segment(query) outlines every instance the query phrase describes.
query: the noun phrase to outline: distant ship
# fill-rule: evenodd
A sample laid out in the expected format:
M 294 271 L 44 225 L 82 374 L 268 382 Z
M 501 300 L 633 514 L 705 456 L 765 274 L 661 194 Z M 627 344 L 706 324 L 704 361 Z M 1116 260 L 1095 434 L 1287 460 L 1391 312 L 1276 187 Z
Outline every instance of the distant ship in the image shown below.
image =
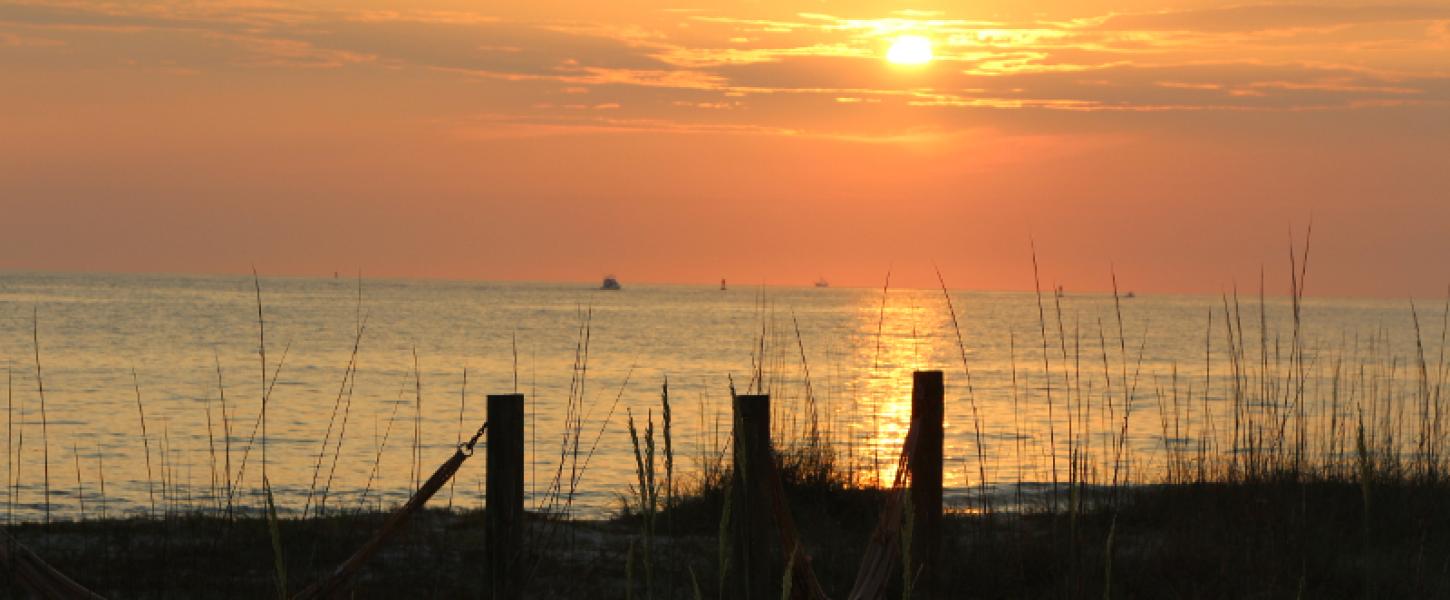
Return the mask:
M 727 291 L 726 279 L 722 278 L 720 282 L 720 291 Z
M 1132 299 L 1136 298 L 1136 294 L 1132 291 L 1128 291 L 1124 297 L 1124 298 L 1128 299 Z
M 828 288 L 830 284 L 826 279 L 820 278 L 815 282 L 814 286 L 818 288 Z
M 617 279 L 614 275 L 606 275 L 603 279 L 600 289 L 610 291 L 617 291 L 622 289 Z

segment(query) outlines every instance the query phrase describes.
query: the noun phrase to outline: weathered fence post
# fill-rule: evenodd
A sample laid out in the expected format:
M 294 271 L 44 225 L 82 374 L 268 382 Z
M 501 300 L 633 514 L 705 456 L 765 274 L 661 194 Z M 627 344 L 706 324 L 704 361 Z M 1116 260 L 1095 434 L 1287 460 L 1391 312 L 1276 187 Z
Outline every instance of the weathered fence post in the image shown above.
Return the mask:
M 524 397 L 521 393 L 487 396 L 486 507 L 486 526 L 485 535 L 490 588 L 493 598 L 512 598 L 517 580 L 512 564 L 521 550 L 523 520 L 524 428 Z
M 734 425 L 733 429 L 734 461 L 731 504 L 732 560 L 732 597 L 738 600 L 763 600 L 772 596 L 771 589 L 778 578 L 771 567 L 770 546 L 770 525 L 772 521 L 768 501 L 761 492 L 762 486 L 757 478 L 764 476 L 765 464 L 773 459 L 770 438 L 770 395 L 737 395 L 734 400 Z
M 942 504 L 944 388 L 942 371 L 919 371 L 913 373 L 912 418 L 919 426 L 915 449 L 910 456 L 908 468 L 911 474 L 911 496 L 913 513 L 912 549 L 913 571 L 916 575 L 915 587 L 921 597 L 930 598 L 938 596 L 935 581 L 941 542 Z

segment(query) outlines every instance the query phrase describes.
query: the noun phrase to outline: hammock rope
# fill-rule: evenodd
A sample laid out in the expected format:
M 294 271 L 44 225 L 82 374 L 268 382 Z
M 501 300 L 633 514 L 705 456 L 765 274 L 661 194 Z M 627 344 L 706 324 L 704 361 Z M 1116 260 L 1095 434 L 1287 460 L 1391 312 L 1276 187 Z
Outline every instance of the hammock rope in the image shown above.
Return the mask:
M 489 423 L 485 422 L 469 441 L 457 447 L 454 454 L 438 468 L 404 505 L 392 513 L 382 527 L 361 547 L 330 574 L 293 596 L 293 600 L 308 600 L 341 597 L 351 579 L 407 522 L 417 512 L 455 475 L 465 460 L 473 455 L 475 445 L 487 429 Z

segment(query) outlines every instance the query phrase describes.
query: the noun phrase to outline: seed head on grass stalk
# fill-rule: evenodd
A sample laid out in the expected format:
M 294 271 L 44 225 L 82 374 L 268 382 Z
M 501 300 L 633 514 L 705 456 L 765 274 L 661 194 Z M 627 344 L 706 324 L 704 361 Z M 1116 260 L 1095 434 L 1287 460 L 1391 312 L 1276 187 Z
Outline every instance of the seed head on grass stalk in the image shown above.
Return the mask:
M 232 436 L 230 427 L 231 417 L 227 408 L 223 375 L 218 353 L 214 346 L 214 361 L 217 378 L 218 399 L 221 415 L 224 457 L 223 464 L 223 471 L 224 487 L 226 495 L 225 502 L 225 515 L 229 520 L 232 515 L 233 484 L 231 462 L 231 448 Z
M 891 268 L 888 267 L 882 291 L 882 296 L 878 318 L 878 326 L 875 338 L 875 350 L 873 360 L 873 369 L 879 368 L 879 359 L 882 348 L 882 337 L 884 326 L 884 317 L 891 276 Z
M 588 417 L 584 405 L 590 345 L 592 337 L 592 304 L 587 309 L 582 325 L 583 329 L 582 360 L 577 361 L 580 370 L 578 374 L 575 400 L 577 404 L 575 415 L 575 423 L 576 427 L 572 441 L 572 450 L 570 454 L 570 471 L 569 488 L 565 504 L 565 511 L 572 505 L 572 501 L 577 490 L 577 484 L 581 476 L 579 470 L 580 438 L 578 429 Z
M 323 459 L 329 446 L 332 442 L 332 435 L 338 416 L 351 385 L 352 381 L 356 378 L 357 358 L 363 333 L 367 324 L 365 320 L 359 322 L 355 330 L 355 337 L 350 356 L 335 398 L 328 424 L 314 466 L 311 482 L 301 518 L 306 519 L 309 512 L 318 483 Z M 341 441 L 341 433 L 339 433 L 339 445 Z M 320 502 L 318 509 L 321 510 Z
M 564 508 L 566 512 L 572 505 L 572 501 L 575 495 L 575 491 L 582 480 L 605 432 L 628 385 L 636 366 L 632 364 L 628 370 L 605 417 L 600 421 L 600 425 L 587 453 L 583 454 L 583 461 L 578 463 L 570 484 L 570 491 L 566 498 Z M 588 413 L 585 413 L 579 423 L 580 427 L 588 417 Z M 579 437 L 576 432 L 574 443 L 578 443 Z
M 1122 406 L 1123 418 L 1123 429 L 1117 440 L 1114 455 L 1114 483 L 1115 489 L 1119 484 L 1119 470 L 1124 458 L 1124 450 L 1128 421 L 1132 403 L 1132 388 L 1128 386 L 1126 345 L 1123 325 L 1120 296 L 1114 267 L 1110 266 L 1110 273 L 1112 284 L 1114 307 L 1119 337 L 1120 361 L 1121 372 L 1120 384 L 1123 388 Z
M 348 379 L 342 414 L 342 420 L 333 450 L 333 454 L 327 478 L 323 486 L 318 503 L 318 511 L 325 511 L 326 503 L 330 493 L 330 489 L 336 473 L 342 446 L 344 442 L 350 420 L 350 411 L 356 380 L 356 365 L 354 365 L 352 377 Z M 360 320 L 358 328 L 363 328 Z
M 1131 482 L 1132 474 L 1132 449 L 1128 442 L 1130 420 L 1132 413 L 1132 400 L 1136 395 L 1136 391 L 1140 378 L 1145 355 L 1146 341 L 1148 333 L 1146 324 L 1141 336 L 1134 371 L 1127 387 L 1123 419 L 1119 439 L 1119 452 L 1121 459 L 1126 465 L 1122 482 L 1125 487 Z
M 260 410 L 259 410 L 246 446 L 243 451 L 242 457 L 238 471 L 233 483 L 234 487 L 241 487 L 245 479 L 246 468 L 251 450 L 256 444 L 259 430 L 263 435 L 261 444 L 263 457 L 265 459 L 266 440 L 265 431 L 265 409 L 272 391 L 279 377 L 281 369 L 285 364 L 290 352 L 290 342 L 284 346 L 284 350 L 280 359 L 274 368 L 270 384 L 265 386 Z
M 379 473 L 384 450 L 400 408 L 404 403 L 403 397 L 406 381 L 400 385 L 397 398 L 393 403 L 393 409 L 381 439 L 377 446 L 374 463 L 364 488 L 358 499 L 358 505 L 355 512 L 360 514 L 366 507 L 365 502 L 375 480 Z
M 458 428 L 456 431 L 456 447 L 462 445 L 462 439 L 461 439 L 466 401 L 468 371 L 465 366 L 462 373 L 462 381 L 460 395 Z M 449 497 L 447 507 L 450 512 L 453 508 L 454 494 L 456 488 L 457 478 L 450 479 Z
M 360 269 L 357 275 L 355 310 L 355 336 L 350 366 L 350 374 L 345 374 L 344 387 L 339 390 L 340 397 L 343 401 L 341 426 L 333 448 L 333 455 L 327 478 L 324 483 L 318 502 L 317 510 L 319 514 L 326 509 L 326 504 L 335 475 L 350 418 L 350 409 L 356 382 L 357 366 L 356 356 L 368 319 L 362 309 L 362 277 Z M 330 420 L 329 429 L 331 428 L 331 420 L 336 418 L 336 404 L 333 415 Z
M 1436 462 L 1433 426 L 1432 402 L 1426 357 L 1418 314 L 1415 304 L 1411 298 L 1410 308 L 1414 329 L 1416 352 L 1416 364 L 1418 375 L 1417 387 L 1415 396 L 1419 403 L 1419 430 L 1417 448 L 1417 454 L 1419 465 L 1419 477 L 1430 482 L 1436 478 L 1435 467 Z
M 214 436 L 214 425 L 212 415 L 211 406 L 208 401 L 204 406 L 206 419 L 209 459 L 209 498 L 215 503 L 220 497 L 217 490 L 218 483 L 216 446 Z M 220 512 L 220 506 L 214 506 L 215 511 Z
M 1062 294 L 1054 293 L 1053 297 L 1061 361 L 1064 392 L 1064 407 L 1066 409 L 1067 419 L 1068 461 L 1069 512 L 1076 514 L 1073 503 L 1077 493 L 1074 490 L 1078 481 L 1077 460 L 1078 449 L 1077 444 L 1072 401 L 1074 392 L 1068 367 L 1069 363 L 1064 323 L 1062 313 L 1061 298 Z M 1053 289 L 1060 290 L 1062 286 L 1058 286 Z
M 1443 430 L 1444 412 L 1441 397 L 1446 379 L 1447 367 L 1446 355 L 1447 343 L 1447 335 L 1450 335 L 1450 286 L 1447 286 L 1447 293 L 1442 314 L 1442 334 L 1440 340 L 1439 356 L 1436 362 L 1436 375 L 1433 394 L 1435 411 L 1435 416 L 1433 426 L 1434 438 L 1440 446 L 1444 444 Z M 1439 451 L 1435 454 L 1439 457 Z
M 586 379 L 592 324 L 592 305 L 586 309 L 581 307 L 575 358 L 566 410 L 558 464 L 552 480 L 546 485 L 541 511 L 554 515 L 568 515 L 578 487 L 621 401 L 636 366 L 631 364 L 605 416 L 601 421 L 593 441 L 587 452 L 583 454 L 581 445 L 583 428 L 591 411 L 584 408 L 584 386 Z M 542 539 L 528 543 L 535 548 L 551 548 L 561 532 L 562 519 L 551 519 L 539 535 Z M 526 582 L 532 579 L 540 564 L 538 560 L 524 569 L 528 574 L 522 579 Z
M 572 366 L 569 393 L 566 403 L 562 438 L 556 471 L 545 491 L 544 511 L 553 513 L 565 511 L 572 502 L 574 483 L 577 479 L 577 457 L 584 416 L 583 402 L 584 386 L 587 376 L 588 350 L 591 337 L 592 305 L 586 309 L 580 306 L 574 361 Z M 571 455 L 575 459 L 570 466 Z M 566 483 L 566 468 L 569 472 Z M 609 413 L 613 415 L 613 406 Z
M 258 349 L 260 362 L 261 390 L 262 394 L 259 415 L 261 430 L 261 463 L 262 477 L 265 484 L 267 473 L 267 456 L 266 452 L 267 440 L 267 397 L 270 390 L 267 379 L 267 367 L 265 333 L 265 324 L 259 277 L 253 265 L 254 285 L 256 296 L 259 344 Z
M 1018 505 L 1018 510 L 1022 510 L 1024 505 L 1023 489 L 1026 464 L 1023 458 L 1024 436 L 1022 429 L 1022 417 L 1019 402 L 1019 384 L 1017 378 L 1018 371 L 1016 361 L 1015 332 L 1009 329 L 1009 362 L 1011 393 L 1011 402 L 1013 423 L 1014 461 L 1017 466 L 1017 478 L 1014 495 L 1014 502 Z M 1019 535 L 1021 532 L 1021 523 L 1019 519 L 1018 524 Z
M 1039 327 L 1042 345 L 1042 362 L 1048 417 L 1049 447 L 1052 489 L 1050 499 L 1050 509 L 1053 514 L 1057 513 L 1058 478 L 1057 470 L 1057 455 L 1055 441 L 1055 426 L 1054 405 L 1052 397 L 1052 379 L 1050 371 L 1048 353 L 1048 344 L 1044 306 L 1042 300 L 1037 255 L 1035 249 L 1035 241 L 1030 240 L 1034 280 L 1034 287 L 1039 319 Z
M 41 417 L 44 479 L 44 518 L 47 525 L 50 521 L 50 495 L 51 497 L 49 469 L 48 422 L 46 407 L 46 401 L 42 374 L 38 336 L 38 307 L 35 307 L 33 313 L 33 343 L 36 373 L 36 380 L 40 406 Z
M 674 498 L 673 489 L 674 454 L 672 440 L 672 413 L 669 398 L 669 391 L 668 376 L 665 376 L 662 386 L 661 396 L 663 436 L 664 440 L 664 462 L 665 474 L 664 487 L 665 495 L 664 507 L 667 512 L 673 507 Z
M 627 424 L 635 459 L 638 486 L 637 491 L 637 500 L 641 521 L 645 574 L 645 585 L 647 597 L 653 598 L 653 553 L 657 508 L 657 484 L 655 479 L 654 460 L 655 455 L 654 426 L 651 412 L 648 417 L 643 452 L 632 412 L 627 409 Z
M 990 501 L 987 491 L 986 460 L 982 432 L 981 420 L 975 398 L 970 366 L 958 318 L 949 293 L 940 269 L 934 265 L 935 270 L 951 319 L 964 372 L 968 398 L 973 422 L 975 446 L 979 472 L 979 480 L 981 488 L 980 498 L 982 505 L 982 512 L 990 517 L 992 513 Z
M 150 510 L 149 517 L 155 518 L 156 506 L 154 484 L 154 477 L 151 464 L 149 442 L 144 407 L 139 387 L 139 381 L 134 367 L 132 370 L 133 386 L 137 403 L 147 475 L 147 486 L 150 499 Z
M 422 483 L 421 434 L 422 401 L 421 380 L 421 374 L 416 346 L 412 350 L 414 373 L 415 395 L 415 408 L 412 453 L 412 466 L 413 492 L 419 491 Z

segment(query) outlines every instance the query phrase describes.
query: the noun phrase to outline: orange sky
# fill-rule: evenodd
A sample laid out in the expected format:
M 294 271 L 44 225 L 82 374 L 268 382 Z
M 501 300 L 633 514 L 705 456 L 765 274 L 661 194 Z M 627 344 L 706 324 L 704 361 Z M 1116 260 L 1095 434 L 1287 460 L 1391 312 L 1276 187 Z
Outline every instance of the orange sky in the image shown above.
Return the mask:
M 362 271 L 368 275 L 590 281 L 609 271 L 628 281 L 805 284 L 823 275 L 838 285 L 878 285 L 891 264 L 897 285 L 933 286 L 932 260 L 955 288 L 1031 288 L 1030 237 L 1036 240 L 1046 280 L 1074 289 L 1104 289 L 1112 263 L 1125 286 L 1141 291 L 1218 291 L 1236 282 L 1285 281 L 1289 232 L 1314 219 L 1310 294 L 1442 296 L 1450 270 L 1450 5 L 1322 2 L 1287 5 L 1216 2 L 828 2 L 480 2 L 419 0 L 402 10 L 377 1 L 0 1 L 0 269 L 208 272 L 302 274 Z M 917 68 L 882 60 L 891 40 L 906 33 L 930 38 L 937 60 Z

